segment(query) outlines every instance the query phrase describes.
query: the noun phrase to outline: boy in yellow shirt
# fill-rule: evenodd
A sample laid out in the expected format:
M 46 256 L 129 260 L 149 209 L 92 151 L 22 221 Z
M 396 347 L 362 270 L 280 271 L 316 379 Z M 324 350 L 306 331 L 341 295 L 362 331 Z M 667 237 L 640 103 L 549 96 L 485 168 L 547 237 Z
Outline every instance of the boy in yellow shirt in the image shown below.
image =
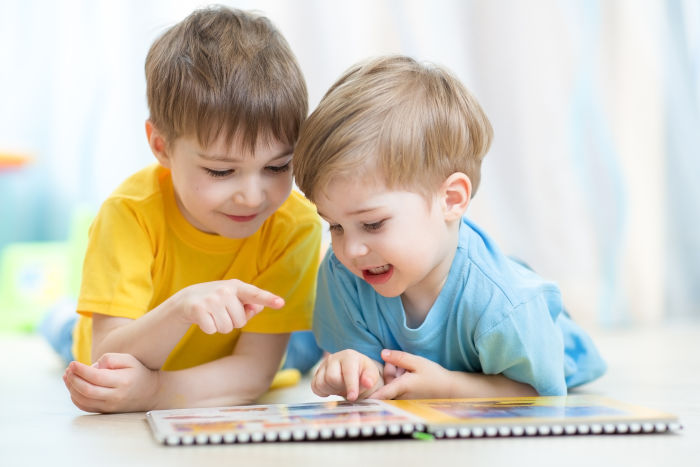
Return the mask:
M 159 163 L 133 174 L 105 201 L 91 227 L 78 306 L 79 319 L 74 331 L 73 360 L 65 371 L 64 381 L 76 406 L 90 412 L 118 412 L 180 407 L 228 405 L 252 402 L 268 389 L 282 361 L 290 332 L 310 328 L 321 234 L 320 222 L 312 205 L 292 189 L 291 157 L 300 126 L 307 113 L 307 92 L 303 76 L 286 41 L 267 18 L 223 7 L 213 7 L 196 11 L 155 40 L 148 54 L 145 68 L 150 116 L 146 123 L 147 142 Z

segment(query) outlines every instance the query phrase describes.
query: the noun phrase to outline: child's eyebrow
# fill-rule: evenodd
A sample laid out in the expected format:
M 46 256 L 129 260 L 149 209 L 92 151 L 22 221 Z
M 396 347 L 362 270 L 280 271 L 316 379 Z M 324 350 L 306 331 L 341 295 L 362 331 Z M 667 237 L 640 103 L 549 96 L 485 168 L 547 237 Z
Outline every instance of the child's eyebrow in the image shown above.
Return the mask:
M 237 162 L 241 161 L 242 160 L 234 157 L 230 157 L 227 155 L 214 154 L 210 154 L 198 153 L 198 156 L 203 159 L 213 161 L 236 162 Z
M 200 158 L 211 161 L 230 162 L 242 162 L 247 159 L 245 157 L 241 158 L 241 157 L 230 156 L 226 154 L 216 154 L 196 153 Z M 285 149 L 278 154 L 271 157 L 267 162 L 272 162 L 284 158 L 293 156 L 293 151 Z
M 353 216 L 373 211 L 379 209 L 378 207 L 372 207 L 368 208 L 364 208 L 353 211 L 346 213 L 346 215 L 351 216 Z M 320 211 L 317 210 L 317 212 L 323 219 L 328 221 L 329 218 Z
M 352 216 L 366 213 L 374 211 L 380 208 L 378 207 L 367 207 L 369 208 L 364 208 L 355 210 L 347 213 L 347 215 Z

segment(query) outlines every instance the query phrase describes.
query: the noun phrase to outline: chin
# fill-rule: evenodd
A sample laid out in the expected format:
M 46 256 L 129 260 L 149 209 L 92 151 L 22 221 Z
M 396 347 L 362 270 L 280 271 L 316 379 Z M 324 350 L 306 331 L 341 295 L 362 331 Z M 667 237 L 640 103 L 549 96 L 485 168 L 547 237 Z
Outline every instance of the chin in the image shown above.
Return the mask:
M 396 290 L 392 288 L 386 287 L 382 287 L 383 284 L 379 286 L 372 285 L 373 289 L 380 295 L 387 298 L 393 298 L 399 296 L 403 294 L 404 290 Z

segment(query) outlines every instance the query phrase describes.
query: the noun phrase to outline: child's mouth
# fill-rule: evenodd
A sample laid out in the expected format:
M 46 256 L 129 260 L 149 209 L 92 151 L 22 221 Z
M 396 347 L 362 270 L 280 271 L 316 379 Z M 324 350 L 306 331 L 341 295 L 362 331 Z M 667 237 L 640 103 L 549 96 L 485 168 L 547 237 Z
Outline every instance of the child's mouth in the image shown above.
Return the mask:
M 372 285 L 377 285 L 382 284 L 388 281 L 391 277 L 393 273 L 393 266 L 389 264 L 385 264 L 385 265 L 373 268 L 365 269 L 362 270 L 363 279 L 367 282 Z
M 227 215 L 228 218 L 234 221 L 239 222 L 247 222 L 251 221 L 257 217 L 257 213 L 252 215 L 242 216 L 231 215 Z

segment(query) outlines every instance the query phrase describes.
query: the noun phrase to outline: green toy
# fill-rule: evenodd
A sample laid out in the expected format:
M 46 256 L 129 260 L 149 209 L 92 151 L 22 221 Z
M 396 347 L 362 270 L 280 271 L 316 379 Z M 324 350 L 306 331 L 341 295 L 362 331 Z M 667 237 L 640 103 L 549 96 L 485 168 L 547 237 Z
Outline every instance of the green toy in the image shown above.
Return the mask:
M 82 263 L 86 245 L 88 228 L 93 217 L 93 212 L 85 208 L 77 208 L 73 215 L 69 237 L 66 242 L 21 242 L 8 244 L 0 253 L 0 332 L 33 332 L 46 311 L 59 302 L 66 299 L 77 299 L 80 283 Z

